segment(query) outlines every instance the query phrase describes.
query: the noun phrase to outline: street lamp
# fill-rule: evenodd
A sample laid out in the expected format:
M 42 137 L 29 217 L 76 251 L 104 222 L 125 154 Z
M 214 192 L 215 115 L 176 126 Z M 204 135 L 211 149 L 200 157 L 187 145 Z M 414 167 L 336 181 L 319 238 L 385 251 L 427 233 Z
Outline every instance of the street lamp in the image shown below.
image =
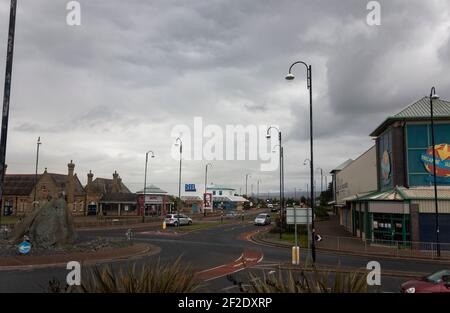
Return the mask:
M 179 214 L 179 208 L 181 205 L 181 179 L 182 161 L 182 146 L 183 144 L 181 138 L 178 137 L 176 140 L 175 146 L 179 146 L 180 159 L 179 162 L 179 181 L 178 196 L 177 215 L 177 227 L 181 226 L 180 225 Z
M 36 206 L 36 198 L 37 188 L 36 183 L 37 185 L 38 169 L 38 165 L 39 155 L 40 145 L 42 144 L 40 140 L 40 137 L 38 137 L 37 144 L 36 162 L 35 172 L 34 185 L 35 186 L 34 191 L 33 207 L 35 208 Z
M 267 134 L 266 138 L 269 140 L 271 137 L 270 132 L 272 128 L 276 130 L 278 133 L 279 144 L 276 146 L 279 146 L 279 161 L 280 175 L 279 173 L 280 179 L 280 210 L 280 240 L 282 237 L 283 209 L 283 205 L 284 201 L 283 200 L 284 192 L 283 187 L 284 189 L 283 180 L 283 155 L 282 140 L 282 136 L 281 131 L 277 128 L 273 126 L 270 126 L 267 130 Z
M 206 216 L 205 203 L 206 196 L 207 190 L 207 180 L 208 170 L 208 166 L 212 166 L 212 164 L 211 163 L 207 163 L 205 167 L 205 185 L 204 202 L 203 210 L 204 212 L 204 216 Z
M 251 177 L 251 174 L 247 173 L 246 176 L 246 183 L 245 192 L 245 196 L 248 197 L 248 188 L 247 190 L 248 186 L 248 178 Z
M 438 100 L 439 96 L 436 94 L 435 87 L 432 87 L 430 94 L 430 100 L 431 122 L 431 140 L 433 155 L 433 166 L 434 186 L 435 208 L 436 230 L 437 257 L 440 257 L 440 252 L 439 231 L 439 222 L 438 199 L 437 182 L 436 161 L 435 141 L 434 122 L 434 111 L 433 104 L 434 100 Z
M 3 102 L 0 146 L 0 203 L 2 202 L 3 198 L 5 171 L 5 166 L 7 142 L 8 125 L 9 119 L 10 96 L 12 76 L 13 58 L 14 51 L 15 29 L 16 22 L 17 0 L 11 0 L 10 9 L 9 30 L 8 35 L 6 59 L 6 65 L 4 87 L 4 93 Z M 3 208 L 0 207 L 0 226 L 1 224 L 1 218 L 3 214 Z
M 314 173 L 313 142 L 313 118 L 312 95 L 312 66 L 307 64 L 302 61 L 298 61 L 291 64 L 288 74 L 285 78 L 286 80 L 291 81 L 295 79 L 295 77 L 292 73 L 292 69 L 295 65 L 300 64 L 305 65 L 307 72 L 307 87 L 309 90 L 310 114 L 310 168 L 311 198 L 314 199 Z M 314 201 L 311 201 L 312 219 L 312 237 L 311 241 L 312 259 L 314 264 L 316 258 L 315 245 L 315 234 L 314 219 L 315 205 Z
M 143 198 L 143 206 L 142 219 L 142 223 L 146 222 L 145 221 L 146 198 L 147 180 L 147 175 L 148 161 L 148 157 L 151 152 L 151 158 L 153 158 L 155 157 L 154 152 L 150 150 L 151 151 L 146 152 L 145 167 L 144 183 Z
M 259 194 L 260 196 L 259 192 L 259 188 L 261 181 L 259 178 L 257 181 L 257 204 L 259 204 Z

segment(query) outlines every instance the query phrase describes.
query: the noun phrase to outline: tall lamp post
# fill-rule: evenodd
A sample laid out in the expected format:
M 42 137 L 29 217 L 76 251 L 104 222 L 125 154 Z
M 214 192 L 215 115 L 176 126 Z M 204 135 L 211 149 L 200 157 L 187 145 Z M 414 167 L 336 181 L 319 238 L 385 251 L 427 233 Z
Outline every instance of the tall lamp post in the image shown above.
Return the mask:
M 40 149 L 40 145 L 42 144 L 40 140 L 40 137 L 38 137 L 37 144 L 36 162 L 35 171 L 34 186 L 35 186 L 34 190 L 33 205 L 34 209 L 36 206 L 36 200 L 37 188 L 36 184 L 37 184 L 38 171 L 39 153 Z
M 14 51 L 15 28 L 16 22 L 17 0 L 11 0 L 8 39 L 7 45 L 6 64 L 4 88 L 3 106 L 0 144 L 0 226 L 1 224 L 1 218 L 4 212 L 2 207 L 4 186 L 5 170 L 8 125 L 9 117 L 10 96 L 12 76 L 13 57 Z
M 267 129 L 267 134 L 266 138 L 269 140 L 271 137 L 270 133 L 271 129 L 275 129 L 278 133 L 278 137 L 279 143 L 278 145 L 280 150 L 279 155 L 279 164 L 280 174 L 279 172 L 280 180 L 280 184 L 279 182 L 280 188 L 280 239 L 282 238 L 283 214 L 283 205 L 284 201 L 283 200 L 284 192 L 283 187 L 284 189 L 283 178 L 283 157 L 282 140 L 282 136 L 281 132 L 277 127 L 271 126 Z
M 259 189 L 261 181 L 259 178 L 257 181 L 257 202 L 259 205 L 259 195 L 260 197 Z
M 205 167 L 205 184 L 204 201 L 204 205 L 205 203 L 206 196 L 207 190 L 207 180 L 208 170 L 208 166 L 212 166 L 212 164 L 211 163 L 207 163 Z M 203 210 L 204 212 L 204 216 L 206 216 L 206 214 L 205 205 Z
M 251 177 L 251 174 L 247 173 L 246 176 L 246 181 L 245 192 L 245 196 L 248 197 L 248 178 Z
M 321 181 L 319 197 L 319 202 L 322 196 L 323 188 L 323 169 L 321 168 L 317 168 L 318 171 L 320 171 L 321 177 Z
M 181 205 L 181 180 L 182 162 L 182 146 L 183 144 L 181 138 L 178 137 L 176 140 L 175 146 L 179 146 L 179 152 L 180 156 L 179 165 L 179 177 L 178 196 L 177 215 L 177 227 L 181 226 L 180 225 L 179 214 L 179 208 Z
M 307 87 L 309 90 L 310 114 L 310 169 L 311 197 L 313 201 L 311 201 L 312 217 L 312 234 L 311 245 L 312 259 L 314 264 L 316 258 L 315 243 L 315 237 L 314 214 L 315 210 L 314 191 L 314 169 L 313 146 L 313 117 L 312 94 L 312 66 L 307 64 L 301 60 L 296 62 L 292 63 L 289 69 L 288 75 L 286 76 L 286 80 L 293 80 L 296 78 L 292 73 L 292 69 L 295 65 L 300 64 L 305 65 L 307 72 Z
M 436 94 L 435 87 L 432 87 L 430 94 L 430 98 L 431 128 L 431 140 L 433 155 L 433 166 L 434 188 L 435 208 L 436 240 L 437 256 L 440 257 L 441 253 L 440 249 L 440 245 L 439 232 L 440 232 L 439 225 L 439 220 L 438 199 L 437 182 L 436 159 L 435 142 L 434 119 L 434 111 L 433 104 L 434 100 L 438 100 L 439 96 Z
M 154 152 L 150 150 L 151 151 L 146 152 L 145 167 L 144 183 L 143 196 L 143 204 L 142 219 L 142 223 L 146 222 L 145 221 L 145 216 L 146 202 L 146 198 L 147 180 L 147 175 L 148 161 L 148 157 L 151 152 L 151 158 L 153 158 L 155 157 Z

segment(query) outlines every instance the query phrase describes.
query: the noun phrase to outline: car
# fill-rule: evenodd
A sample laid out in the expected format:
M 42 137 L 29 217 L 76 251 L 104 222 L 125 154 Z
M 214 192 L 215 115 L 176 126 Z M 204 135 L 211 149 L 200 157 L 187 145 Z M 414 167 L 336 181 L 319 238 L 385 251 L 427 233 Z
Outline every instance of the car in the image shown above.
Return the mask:
M 446 269 L 431 274 L 427 276 L 411 280 L 406 282 L 402 284 L 401 289 L 401 293 L 450 293 L 450 270 Z
M 236 211 L 230 211 L 228 212 L 227 212 L 225 216 L 228 217 L 232 218 L 233 217 L 237 217 L 238 215 Z
M 271 212 L 278 212 L 279 210 L 279 208 L 277 207 L 272 207 L 271 210 Z
M 178 221 L 180 226 L 185 225 L 191 225 L 192 223 L 192 219 L 189 217 L 183 214 L 178 214 L 180 215 L 174 214 L 167 214 L 165 218 L 165 222 L 167 226 L 178 226 Z
M 255 218 L 254 223 L 256 225 L 267 225 L 271 224 L 271 219 L 269 214 L 265 213 L 261 213 Z

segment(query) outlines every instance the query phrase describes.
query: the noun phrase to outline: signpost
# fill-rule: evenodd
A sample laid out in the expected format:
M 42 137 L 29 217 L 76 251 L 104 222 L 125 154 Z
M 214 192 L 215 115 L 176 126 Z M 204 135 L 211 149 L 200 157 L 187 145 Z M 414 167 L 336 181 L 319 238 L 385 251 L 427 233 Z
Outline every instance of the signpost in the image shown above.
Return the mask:
M 29 240 L 28 236 L 24 236 L 24 241 L 18 245 L 18 250 L 20 254 L 28 254 L 31 250 L 31 244 Z
M 295 225 L 295 243 L 293 248 L 292 246 L 292 265 L 300 265 L 300 259 L 298 241 L 297 229 L 297 225 L 307 225 L 308 229 L 308 250 L 309 248 L 309 226 L 312 222 L 312 212 L 311 208 L 305 208 L 293 207 L 289 208 L 286 208 L 286 225 Z

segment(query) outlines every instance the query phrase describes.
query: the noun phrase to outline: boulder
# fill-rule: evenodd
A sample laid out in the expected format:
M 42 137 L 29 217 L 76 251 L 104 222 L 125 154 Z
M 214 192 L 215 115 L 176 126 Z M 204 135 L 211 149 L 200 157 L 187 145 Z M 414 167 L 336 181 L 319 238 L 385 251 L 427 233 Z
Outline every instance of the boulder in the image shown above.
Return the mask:
M 66 201 L 62 198 L 46 201 L 38 208 L 25 217 L 25 218 L 15 226 L 12 242 L 17 243 L 22 241 L 24 236 L 28 236 L 33 246 L 47 249 L 50 248 L 60 247 L 64 245 L 74 243 L 77 238 L 73 218 L 67 206 Z

